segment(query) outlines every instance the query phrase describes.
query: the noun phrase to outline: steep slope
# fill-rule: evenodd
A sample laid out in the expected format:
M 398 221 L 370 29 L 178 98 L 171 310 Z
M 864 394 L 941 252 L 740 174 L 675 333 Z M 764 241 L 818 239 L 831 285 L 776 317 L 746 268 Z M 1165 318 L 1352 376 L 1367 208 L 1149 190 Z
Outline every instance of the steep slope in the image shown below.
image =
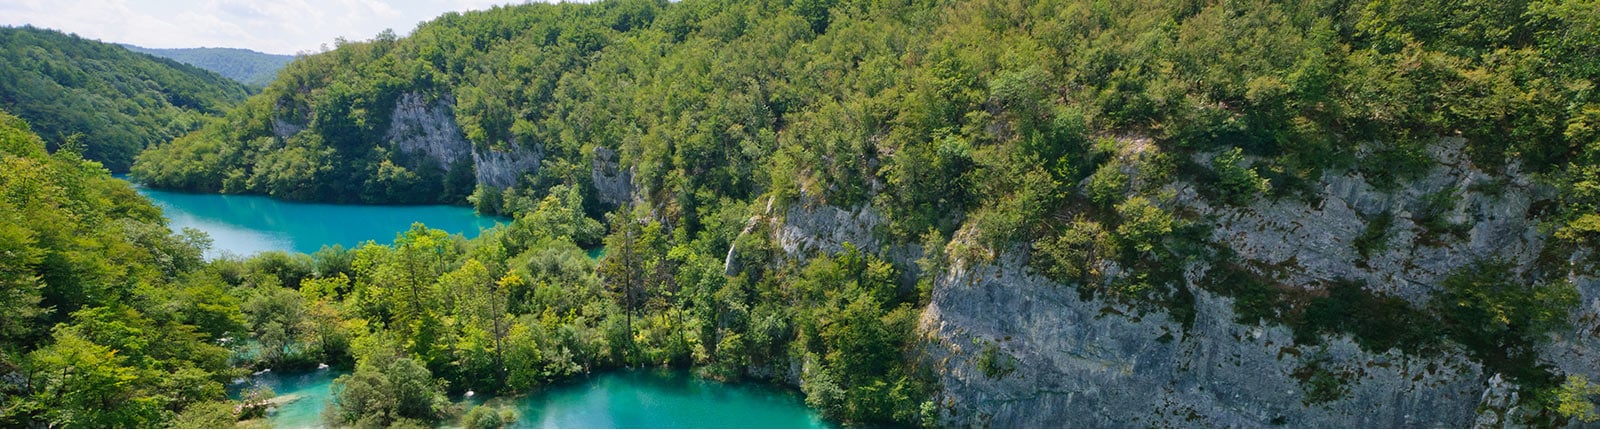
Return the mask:
M 103 163 L 114 172 L 125 172 L 142 149 L 171 139 L 199 127 L 207 115 L 219 114 L 243 100 L 247 93 L 244 86 L 198 68 L 140 54 L 109 44 L 33 27 L 0 28 L 0 106 L 33 124 L 33 129 L 54 147 L 70 141 L 84 146 L 83 156 Z
M 260 88 L 271 82 L 281 69 L 294 59 L 294 56 L 270 54 L 240 48 L 185 48 L 169 49 L 147 48 L 124 44 L 123 46 L 133 51 L 173 60 L 214 72 L 223 76 L 251 87 Z
M 43 140 L 22 120 L 0 110 L 0 256 L 0 310 L 4 315 L 0 328 L 0 425 L 7 427 L 162 427 L 173 425 L 175 416 L 186 416 L 199 411 L 231 413 L 223 385 L 236 375 L 228 364 L 229 351 L 211 340 L 227 334 L 239 318 L 238 301 L 206 281 L 180 282 L 204 263 L 201 254 L 209 239 L 199 233 L 172 234 L 159 210 L 126 182 L 112 177 L 99 163 L 87 161 L 69 149 L 48 153 Z M 232 418 L 212 421 L 191 421 L 187 426 L 214 427 L 233 424 Z
M 1600 97 L 1592 90 L 1600 71 L 1600 22 L 1593 1 L 1462 5 L 1406 0 L 1207 3 L 980 0 L 948 1 L 615 1 L 586 5 L 529 5 L 440 17 L 402 39 L 388 35 L 300 59 L 226 119 L 143 154 L 134 173 L 158 186 L 315 200 L 390 202 L 469 201 L 486 211 L 527 215 L 550 204 L 549 190 L 578 190 L 591 217 L 618 207 L 608 241 L 634 237 L 622 219 L 646 219 L 664 242 L 636 257 L 669 268 L 720 260 L 732 300 L 682 361 L 798 384 L 815 405 L 848 422 L 1011 426 L 1444 426 L 1577 423 L 1595 418 L 1583 381 L 1600 376 L 1600 365 L 1577 358 L 1594 354 L 1594 249 L 1600 238 Z M 635 285 L 606 284 L 632 307 Z M 907 327 L 906 308 L 921 312 L 914 333 Z M 679 279 L 659 274 L 660 289 L 677 288 Z

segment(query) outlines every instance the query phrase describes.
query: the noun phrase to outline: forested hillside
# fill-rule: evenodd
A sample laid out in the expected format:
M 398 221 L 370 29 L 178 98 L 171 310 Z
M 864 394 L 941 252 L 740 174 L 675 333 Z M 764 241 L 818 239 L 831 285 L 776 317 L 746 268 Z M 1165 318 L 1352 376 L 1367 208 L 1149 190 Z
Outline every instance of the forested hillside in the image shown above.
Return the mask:
M 341 379 L 328 425 L 364 427 L 434 427 L 477 416 L 446 399 L 473 387 L 484 395 L 516 395 L 583 373 L 627 366 L 698 366 L 709 376 L 740 379 L 748 366 L 771 366 L 787 354 L 802 354 L 831 379 L 809 381 L 825 394 L 813 404 L 849 422 L 913 422 L 929 387 L 896 358 L 908 346 L 915 296 L 895 291 L 894 270 L 874 256 L 853 252 L 815 261 L 793 277 L 808 288 L 782 295 L 802 302 L 777 301 L 740 277 L 726 278 L 719 259 L 701 257 L 674 243 L 661 224 L 618 214 L 605 241 L 611 257 L 598 264 L 573 242 L 596 242 L 607 228 L 581 214 L 581 196 L 562 186 L 510 225 L 470 241 L 419 225 L 397 236 L 392 246 L 368 243 L 354 249 L 326 248 L 314 254 L 265 253 L 248 258 L 200 259 L 210 240 L 198 231 L 170 234 L 158 209 L 98 165 L 66 150 L 50 154 L 22 120 L 0 112 L 0 253 L 11 257 L 0 262 L 1 308 L 7 313 L 0 334 L 0 423 L 8 427 L 233 427 L 240 420 L 261 417 L 273 393 L 249 391 L 236 401 L 224 397 L 223 383 L 261 368 L 290 372 L 324 363 L 355 371 Z
M 130 45 L 122 45 L 133 51 L 170 59 L 217 73 L 225 77 L 255 88 L 263 87 L 273 80 L 279 70 L 293 60 L 295 56 L 268 54 L 240 48 L 189 48 L 169 49 L 147 48 Z
M 293 61 L 269 86 L 223 118 L 141 155 L 133 172 L 154 186 L 328 201 L 473 203 L 482 211 L 516 215 L 522 225 L 461 246 L 418 228 L 392 246 L 359 249 L 350 277 L 326 272 L 278 281 L 337 299 L 342 317 L 381 340 L 365 355 L 349 384 L 381 384 L 361 374 L 421 366 L 445 380 L 518 390 L 586 368 L 649 363 L 699 366 L 721 376 L 772 378 L 799 385 L 810 403 L 846 423 L 1044 425 L 1375 426 L 1557 425 L 1595 419 L 1587 380 L 1600 370 L 1585 354 L 1593 347 L 1594 247 L 1600 244 L 1600 50 L 1600 4 L 1590 0 L 1466 3 L 1402 0 L 1284 2 L 933 0 L 612 1 L 593 4 L 529 5 L 442 16 L 401 39 L 389 33 Z M 385 403 L 340 398 L 341 422 L 364 426 L 411 423 L 366 406 Z M 1171 402 L 1080 414 L 1069 408 L 1074 395 L 1098 408 L 1143 398 Z M 575 247 L 600 242 L 609 252 L 594 270 L 584 267 Z M 540 366 L 495 372 L 511 356 Z M 1113 322 L 1130 330 L 1061 333 Z M 408 419 L 438 420 L 435 408 L 398 414 Z M 1482 393 L 1514 390 L 1515 408 Z M 481 289 L 472 300 L 450 285 Z M 516 335 L 559 340 L 501 342 Z
M 552 183 L 589 187 L 595 148 L 612 150 L 652 202 L 694 225 L 724 197 L 743 202 L 768 193 L 787 198 L 801 192 L 840 207 L 870 201 L 890 215 L 897 237 L 910 238 L 932 227 L 947 234 L 965 222 L 995 226 L 981 230 L 997 239 L 1019 239 L 1050 211 L 1066 204 L 1062 193 L 1108 163 L 1096 141 L 1111 136 L 1145 136 L 1178 154 L 1238 147 L 1273 187 L 1221 176 L 1231 201 L 1246 201 L 1255 190 L 1284 196 L 1327 169 L 1358 169 L 1384 183 L 1417 174 L 1426 161 L 1420 147 L 1438 136 L 1465 136 L 1473 161 L 1490 166 L 1519 160 L 1530 171 L 1553 172 L 1588 155 L 1591 137 L 1595 30 L 1585 2 L 1514 2 L 1492 7 L 1460 7 L 1399 1 L 1218 4 L 1183 2 L 1123 2 L 1116 6 L 1067 3 L 808 1 L 770 3 L 612 1 L 593 5 L 534 5 L 448 15 L 422 25 L 407 39 L 386 35 L 292 63 L 282 78 L 221 121 L 145 155 L 141 176 L 160 187 L 259 193 L 300 200 L 400 202 L 412 187 L 443 188 L 426 199 L 459 203 L 471 183 L 445 180 L 449 171 L 387 144 L 397 101 L 408 93 L 450 105 L 456 125 L 475 151 L 532 149 L 544 157 L 517 188 L 539 196 Z
M 0 311 L 5 315 L 0 329 L 0 419 L 5 427 L 149 427 L 169 425 L 175 415 L 220 409 L 229 412 L 221 385 L 239 373 L 229 367 L 229 351 L 211 340 L 225 335 L 238 318 L 237 302 L 215 287 L 182 282 L 202 265 L 201 252 L 207 241 L 202 233 L 171 234 L 158 210 L 123 181 L 114 179 L 97 163 L 83 160 L 72 148 L 46 153 L 45 144 L 23 120 L 0 111 L 0 256 Z
M 219 114 L 233 107 L 248 95 L 243 85 L 198 68 L 129 51 L 123 47 L 33 27 L 0 27 L 0 107 L 32 123 L 33 129 L 53 147 L 64 144 L 83 145 L 83 156 L 101 162 L 113 171 L 125 172 L 143 148 L 181 136 L 202 124 L 206 116 Z

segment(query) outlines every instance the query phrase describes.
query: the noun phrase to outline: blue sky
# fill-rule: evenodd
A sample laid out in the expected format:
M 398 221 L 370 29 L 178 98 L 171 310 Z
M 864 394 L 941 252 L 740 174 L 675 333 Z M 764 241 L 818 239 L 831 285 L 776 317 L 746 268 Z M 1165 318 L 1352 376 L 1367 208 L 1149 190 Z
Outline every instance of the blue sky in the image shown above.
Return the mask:
M 352 40 L 368 40 L 385 29 L 392 29 L 399 35 L 406 35 L 420 23 L 450 11 L 483 10 L 498 4 L 522 4 L 525 0 L 80 0 L 0 0 L 0 25 L 17 26 L 25 24 L 54 29 L 105 42 L 126 43 L 155 48 L 214 47 L 237 47 L 277 54 L 290 54 L 319 51 L 324 44 L 331 47 L 336 37 Z

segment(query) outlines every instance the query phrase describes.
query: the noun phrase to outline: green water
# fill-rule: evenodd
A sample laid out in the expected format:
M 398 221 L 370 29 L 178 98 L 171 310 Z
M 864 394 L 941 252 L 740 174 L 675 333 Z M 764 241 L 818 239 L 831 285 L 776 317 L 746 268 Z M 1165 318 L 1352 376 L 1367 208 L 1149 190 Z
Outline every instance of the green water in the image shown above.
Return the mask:
M 517 427 L 528 428 L 828 428 L 828 423 L 805 405 L 796 393 L 761 385 L 723 383 L 696 377 L 684 371 L 620 371 L 604 373 L 550 389 L 519 401 Z
M 515 427 L 524 428 L 828 428 L 829 424 L 804 404 L 796 393 L 764 385 L 723 383 L 697 377 L 683 371 L 619 371 L 600 374 L 552 387 L 538 394 L 516 400 L 517 420 Z M 321 414 L 331 399 L 331 381 L 344 373 L 330 370 L 280 376 L 269 372 L 230 387 L 230 394 L 237 397 L 240 391 L 254 384 L 272 388 L 283 405 L 268 412 L 267 423 L 273 428 L 322 428 Z
M 227 253 L 243 256 L 271 250 L 311 253 L 326 245 L 338 244 L 351 248 L 369 240 L 385 243 L 392 242 L 398 233 L 408 229 L 413 222 L 421 222 L 432 228 L 473 237 L 505 219 L 479 216 L 470 208 L 440 205 L 407 206 L 325 204 L 288 202 L 261 196 L 182 193 L 157 190 L 140 187 L 139 191 L 161 206 L 174 232 L 190 226 L 208 233 L 214 242 L 208 258 Z

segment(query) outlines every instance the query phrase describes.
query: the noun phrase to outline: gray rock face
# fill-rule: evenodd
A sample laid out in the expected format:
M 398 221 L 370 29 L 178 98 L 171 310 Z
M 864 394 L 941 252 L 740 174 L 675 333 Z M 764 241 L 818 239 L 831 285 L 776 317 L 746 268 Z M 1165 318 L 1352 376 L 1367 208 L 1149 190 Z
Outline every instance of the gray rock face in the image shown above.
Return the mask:
M 514 185 L 523 174 L 536 171 L 539 167 L 544 153 L 539 150 L 534 150 L 514 145 L 509 151 L 502 151 L 493 149 L 483 150 L 474 147 L 470 153 L 476 169 L 476 180 L 478 184 L 502 188 Z
M 1576 287 L 1580 298 L 1578 308 L 1569 318 L 1570 329 L 1555 334 L 1553 340 L 1541 351 L 1541 358 L 1554 366 L 1563 373 L 1570 375 L 1583 375 L 1592 383 L 1600 380 L 1600 279 L 1584 276 L 1575 276 L 1571 280 Z
M 1117 304 L 1081 299 L 1076 290 L 1024 272 L 1021 257 L 1008 253 L 992 264 L 953 270 L 940 278 L 921 320 L 929 358 L 942 386 L 943 424 L 953 426 L 1034 427 L 1460 427 L 1472 424 L 1484 380 L 1478 365 L 1456 354 L 1427 358 L 1409 357 L 1396 352 L 1369 354 L 1347 338 L 1332 338 L 1315 348 L 1296 347 L 1287 328 L 1237 325 L 1230 300 L 1201 292 L 1197 297 L 1195 323 L 1187 333 L 1164 313 L 1143 314 Z M 1339 381 L 1328 388 L 1340 394 L 1335 401 L 1307 401 L 1308 379 L 1315 381 L 1320 373 Z M 994 372 L 995 362 L 1014 371 Z
M 633 200 L 633 170 L 620 170 L 618 156 L 616 152 L 604 147 L 595 147 L 594 152 L 591 177 L 599 200 L 609 205 L 620 206 Z
M 789 257 L 794 258 L 821 253 L 836 253 L 843 250 L 842 244 L 849 243 L 860 249 L 874 252 L 880 249 L 880 241 L 874 234 L 874 230 L 883 220 L 880 214 L 867 205 L 862 205 L 849 209 L 826 205 L 808 205 L 803 202 L 791 205 L 785 212 L 781 222 L 774 229 L 775 241 Z
M 1349 337 L 1323 337 L 1316 346 L 1296 345 L 1290 330 L 1278 325 L 1238 324 L 1231 299 L 1208 293 L 1195 284 L 1207 268 L 1191 267 L 1185 280 L 1196 294 L 1194 324 L 1187 329 L 1160 310 L 1140 311 L 1121 304 L 1083 298 L 1076 289 L 1029 273 L 1021 252 L 1003 252 L 990 263 L 955 262 L 938 278 L 920 323 L 924 357 L 937 374 L 942 425 L 955 426 L 1036 427 L 1448 427 L 1508 425 L 1519 411 L 1514 386 L 1456 351 L 1427 357 L 1409 356 L 1397 351 L 1364 351 Z M 1447 273 L 1481 259 L 1500 259 L 1526 270 L 1546 241 L 1529 209 L 1550 194 L 1512 167 L 1490 174 L 1477 169 L 1462 156 L 1460 139 L 1444 139 L 1429 149 L 1439 164 L 1425 175 L 1389 190 L 1378 190 L 1358 174 L 1331 174 L 1320 180 L 1315 201 L 1261 200 L 1244 207 L 1218 206 L 1201 199 L 1193 184 L 1170 185 L 1171 205 L 1214 227 L 1212 240 L 1260 266 L 1282 268 L 1266 275 L 1283 286 L 1315 289 L 1327 280 L 1362 280 L 1368 289 L 1425 304 Z M 884 220 L 870 207 L 845 208 L 797 204 L 770 218 L 775 241 L 791 259 L 840 250 L 846 241 L 870 252 L 886 251 L 901 269 L 910 268 L 910 247 L 885 243 L 873 233 Z M 1542 354 L 1562 370 L 1600 380 L 1600 363 L 1593 359 L 1600 346 L 1600 282 L 1576 277 L 1584 307 L 1573 316 L 1577 329 L 1560 335 Z M 1367 257 L 1357 250 L 1356 239 L 1374 231 L 1368 226 L 1385 215 L 1393 222 Z
M 451 96 L 445 95 L 432 100 L 420 93 L 413 92 L 400 95 L 391 117 L 390 129 L 385 133 L 385 144 L 401 153 L 421 156 L 422 161 L 435 163 L 441 170 L 447 171 L 467 160 L 471 160 L 477 184 L 503 188 L 514 185 L 521 175 L 538 170 L 542 156 L 541 151 L 513 145 L 510 150 L 487 149 L 479 148 L 468 141 L 455 120 L 452 106 L 454 102 Z M 290 124 L 279 121 L 274 124 L 275 131 L 284 132 L 298 131 Z
M 414 92 L 404 94 L 399 98 L 391 117 L 390 129 L 385 134 L 391 146 L 403 153 L 420 154 L 434 161 L 440 169 L 446 171 L 468 156 L 472 147 L 455 122 L 451 107 L 452 101 L 447 98 L 441 98 L 430 104 L 423 95 Z
M 1242 257 L 1287 269 L 1283 284 L 1308 288 L 1324 281 L 1339 279 L 1363 281 L 1368 289 L 1407 299 L 1415 304 L 1422 304 L 1448 272 L 1481 259 L 1501 259 L 1526 269 L 1544 246 L 1544 236 L 1537 230 L 1537 220 L 1528 219 L 1526 215 L 1538 192 L 1528 179 L 1510 171 L 1509 179 L 1495 179 L 1464 161 L 1461 139 L 1444 139 L 1429 149 L 1440 162 L 1425 177 L 1403 184 L 1395 191 L 1378 191 L 1357 174 L 1329 175 L 1320 182 L 1320 202 L 1312 204 L 1293 199 L 1259 201 L 1247 207 L 1213 207 L 1198 198 L 1191 188 L 1180 192 L 1179 203 L 1215 219 L 1214 239 L 1231 247 Z M 1365 232 L 1373 219 L 1387 212 L 1394 220 L 1381 247 L 1364 259 L 1353 242 Z M 1429 218 L 1467 227 L 1464 239 L 1447 232 L 1431 232 L 1424 226 Z M 1497 193 L 1474 190 L 1498 187 Z
M 304 129 L 304 127 L 290 123 L 280 118 L 273 118 L 272 128 L 273 134 L 280 139 L 286 139 L 298 133 Z
M 423 159 L 432 161 L 441 169 L 447 171 L 462 161 L 471 159 L 477 184 L 503 188 L 514 185 L 521 175 L 538 170 L 543 156 L 541 151 L 514 145 L 509 150 L 487 149 L 479 148 L 468 141 L 455 121 L 452 106 L 454 99 L 447 94 L 429 103 L 427 96 L 414 92 L 401 95 L 392 114 L 390 128 L 386 133 L 386 143 L 402 153 L 422 155 Z

